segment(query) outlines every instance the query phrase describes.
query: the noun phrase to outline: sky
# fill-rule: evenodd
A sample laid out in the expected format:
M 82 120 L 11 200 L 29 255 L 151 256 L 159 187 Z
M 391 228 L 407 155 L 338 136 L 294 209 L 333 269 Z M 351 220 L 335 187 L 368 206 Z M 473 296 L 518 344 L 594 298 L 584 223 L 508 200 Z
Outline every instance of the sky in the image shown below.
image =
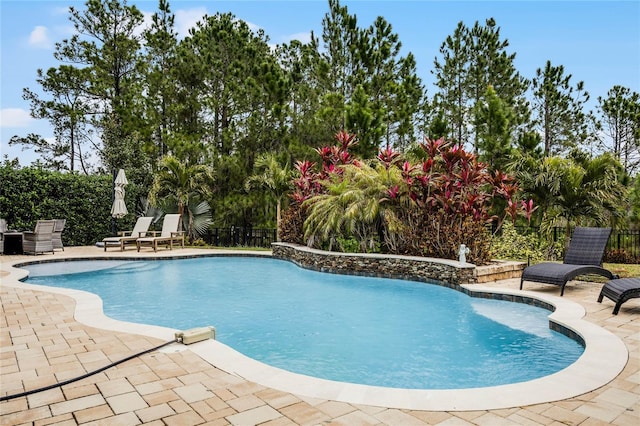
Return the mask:
M 431 97 L 436 91 L 433 85 L 433 64 L 446 37 L 452 35 L 459 21 L 471 28 L 477 20 L 483 25 L 488 18 L 494 18 L 503 40 L 508 40 L 507 53 L 516 53 L 515 68 L 528 80 L 549 60 L 553 66 L 563 66 L 566 74 L 572 74 L 571 83 L 583 82 L 591 97 L 589 108 L 594 110 L 597 97 L 603 97 L 616 84 L 640 93 L 640 0 L 608 1 L 562 1 L 540 0 L 536 1 L 380 0 L 342 0 L 341 4 L 357 17 L 359 27 L 366 28 L 380 15 L 390 24 L 402 44 L 401 56 L 413 53 L 417 63 L 417 71 Z M 74 32 L 68 13 L 70 5 L 83 10 L 85 1 L 63 0 L 0 0 L 0 160 L 18 158 L 21 165 L 28 165 L 37 158 L 36 154 L 19 146 L 8 146 L 8 140 L 15 135 L 24 136 L 33 132 L 47 138 L 53 137 L 53 129 L 46 120 L 35 120 L 29 116 L 29 103 L 22 99 L 23 87 L 41 94 L 36 79 L 38 70 L 60 65 L 53 57 L 55 43 L 71 36 Z M 253 30 L 262 29 L 274 45 L 294 40 L 309 41 L 311 32 L 318 36 L 322 34 L 322 19 L 328 11 L 328 0 L 241 0 L 229 1 L 207 0 L 169 0 L 178 33 L 182 36 L 203 16 L 229 12 L 248 23 Z M 148 19 L 157 10 L 158 0 L 127 0 L 128 5 L 136 5 Z

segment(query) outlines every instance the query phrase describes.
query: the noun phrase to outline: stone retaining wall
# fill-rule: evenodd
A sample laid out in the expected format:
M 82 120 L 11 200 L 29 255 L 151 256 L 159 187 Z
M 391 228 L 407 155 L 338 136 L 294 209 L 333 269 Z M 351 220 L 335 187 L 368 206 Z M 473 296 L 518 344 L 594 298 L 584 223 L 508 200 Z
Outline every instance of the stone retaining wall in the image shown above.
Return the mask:
M 324 272 L 404 279 L 442 284 L 453 286 L 477 282 L 475 265 L 467 263 L 463 264 L 453 260 L 419 257 L 377 254 L 328 252 L 288 243 L 272 243 L 272 252 L 274 258 L 289 260 L 304 268 Z
M 524 269 L 526 266 L 526 262 L 508 261 L 502 261 L 496 260 L 491 264 L 477 267 L 475 275 L 476 277 L 476 283 L 485 283 L 499 280 L 515 278 L 520 278 Z

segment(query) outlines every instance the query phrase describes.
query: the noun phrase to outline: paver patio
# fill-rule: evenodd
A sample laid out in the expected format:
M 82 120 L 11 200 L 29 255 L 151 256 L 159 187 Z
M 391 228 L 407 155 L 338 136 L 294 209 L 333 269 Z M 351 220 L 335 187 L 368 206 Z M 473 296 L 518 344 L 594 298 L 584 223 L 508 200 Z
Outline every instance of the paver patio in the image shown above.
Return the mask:
M 612 332 L 624 342 L 629 352 L 629 361 L 621 373 L 611 382 L 591 392 L 566 400 L 507 409 L 452 412 L 403 410 L 394 408 L 359 405 L 307 397 L 262 386 L 216 368 L 187 348 L 179 351 L 160 350 L 135 358 L 80 381 L 57 388 L 0 403 L 0 425 L 135 425 L 139 424 L 160 425 L 294 425 L 504 425 L 640 425 L 640 303 L 636 300 L 628 301 L 617 316 L 612 315 L 613 302 L 596 303 L 601 284 L 574 282 L 567 287 L 564 297 L 581 304 L 587 312 L 586 319 Z M 161 343 L 160 339 L 90 327 L 74 319 L 75 300 L 67 296 L 11 286 L 6 283 L 11 262 L 24 259 L 33 260 L 34 256 L 2 256 L 0 267 L 2 317 L 0 337 L 0 395 L 9 395 L 67 380 Z M 118 257 L 120 252 L 105 252 L 95 247 L 70 247 L 53 255 L 38 256 L 34 259 L 95 256 Z M 529 285 L 527 290 L 555 295 L 557 286 Z M 500 288 L 518 289 L 519 279 L 495 282 L 488 285 Z M 167 251 L 137 254 L 130 250 L 125 255 L 142 257 L 167 255 Z M 199 253 L 198 249 L 173 250 L 178 254 Z

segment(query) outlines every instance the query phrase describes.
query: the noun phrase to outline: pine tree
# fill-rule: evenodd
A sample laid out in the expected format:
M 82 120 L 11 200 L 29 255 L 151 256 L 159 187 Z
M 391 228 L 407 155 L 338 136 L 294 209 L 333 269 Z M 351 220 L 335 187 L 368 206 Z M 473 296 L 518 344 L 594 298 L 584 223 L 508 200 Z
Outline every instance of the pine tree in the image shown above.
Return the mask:
M 316 114 L 319 109 L 324 89 L 321 83 L 318 69 L 321 64 L 317 38 L 312 34 L 311 41 L 305 44 L 295 39 L 288 44 L 279 45 L 276 50 L 276 56 L 288 82 L 288 98 L 286 103 L 289 105 L 288 112 L 289 121 L 288 130 L 283 136 L 283 142 L 290 153 L 291 164 L 296 160 L 310 158 L 315 148 L 324 144 L 330 139 L 333 133 L 328 131 L 324 121 L 318 120 Z
M 23 89 L 23 98 L 30 102 L 32 117 L 40 119 L 47 119 L 53 127 L 55 137 L 54 141 L 49 141 L 36 134 L 30 134 L 25 137 L 13 136 L 9 142 L 10 145 L 19 144 L 34 148 L 36 153 L 42 156 L 44 166 L 56 170 L 63 170 L 76 171 L 76 160 L 80 168 L 85 174 L 89 173 L 91 165 L 87 151 L 83 152 L 83 147 L 90 143 L 92 133 L 88 121 L 91 109 L 87 101 L 87 76 L 85 70 L 66 65 L 62 65 L 57 68 L 51 67 L 45 74 L 40 68 L 37 72 L 38 76 L 36 81 L 50 98 L 44 98 L 27 88 Z
M 587 116 L 583 111 L 584 104 L 589 100 L 589 94 L 584 89 L 584 84 L 581 80 L 574 88 L 571 83 L 571 74 L 566 75 L 563 66 L 553 66 L 548 60 L 543 70 L 539 68 L 536 71 L 536 77 L 532 82 L 534 99 L 533 104 L 536 125 L 543 135 L 544 155 L 549 156 L 567 152 L 572 148 L 583 142 L 587 139 Z
M 600 142 L 602 147 L 611 152 L 621 162 L 627 174 L 634 175 L 640 170 L 640 96 L 637 92 L 633 92 L 628 88 L 616 85 L 607 94 L 607 98 L 598 97 L 599 108 L 602 118 L 602 124 L 599 129 L 604 136 Z
M 439 51 L 442 56 L 442 62 L 436 58 L 434 62 L 434 72 L 439 93 L 434 98 L 434 107 L 440 116 L 444 116 L 444 121 L 449 123 L 450 133 L 447 137 L 460 144 L 468 142 L 469 102 L 468 78 L 470 54 L 467 38 L 468 28 L 460 21 L 453 34 L 447 37 L 441 46 Z
M 146 149 L 152 160 L 152 166 L 165 155 L 169 154 L 169 148 L 167 138 L 175 131 L 177 118 L 175 102 L 177 97 L 175 84 L 176 66 L 177 34 L 174 28 L 174 17 L 167 0 L 159 0 L 159 11 L 153 14 L 151 26 L 142 33 L 145 41 L 146 64 L 145 77 L 142 81 L 143 86 L 145 106 L 145 130 Z
M 79 68 L 87 68 L 87 89 L 85 96 L 93 108 L 92 121 L 100 132 L 102 143 L 101 158 L 107 168 L 126 168 L 137 170 L 144 168 L 145 163 L 141 154 L 141 141 L 136 135 L 136 130 L 140 124 L 140 111 L 135 107 L 141 95 L 139 82 L 140 42 L 138 32 L 143 19 L 142 13 L 134 6 L 128 6 L 126 0 L 87 0 L 85 10 L 69 7 L 70 19 L 77 33 L 57 44 L 54 56 L 58 61 L 73 63 Z
M 180 92 L 179 98 L 183 107 L 184 123 L 182 132 L 189 135 L 192 146 L 201 143 L 206 152 L 202 154 L 212 161 L 219 156 L 242 155 L 246 160 L 246 166 L 251 167 L 256 153 L 276 149 L 283 124 L 288 90 L 286 78 L 270 51 L 267 38 L 262 30 L 254 33 L 244 21 L 237 20 L 232 14 L 216 14 L 199 23 L 180 44 L 178 51 L 178 69 L 177 80 Z
M 513 113 L 503 100 L 498 97 L 492 86 L 489 86 L 485 92 L 483 99 L 476 104 L 475 113 L 476 138 L 479 155 L 481 160 L 490 165 L 491 170 L 504 170 L 507 164 L 510 160 L 513 148 L 512 147 L 511 129 L 513 117 Z
M 394 33 L 392 27 L 383 17 L 378 17 L 368 28 L 360 28 L 355 15 L 350 15 L 346 6 L 341 6 L 338 0 L 329 0 L 330 10 L 323 20 L 323 39 L 326 52 L 322 54 L 322 60 L 318 68 L 321 81 L 325 89 L 317 118 L 330 122 L 329 131 L 334 133 L 343 129 L 358 135 L 359 145 L 354 148 L 354 154 L 369 158 L 374 156 L 380 146 L 406 146 L 413 137 L 418 112 L 421 104 L 423 89 L 415 68 L 415 60 L 411 54 L 406 57 L 400 57 L 401 44 L 398 35 Z
M 506 131 L 513 135 L 517 127 L 527 122 L 529 118 L 529 111 L 525 95 L 529 82 L 516 71 L 514 63 L 517 54 L 508 54 L 506 50 L 509 46 L 508 39 L 501 39 L 500 30 L 494 19 L 486 19 L 485 26 L 481 26 L 477 21 L 467 34 L 470 55 L 469 74 L 469 95 L 470 103 L 474 105 L 485 96 L 490 85 L 495 94 L 512 113 Z M 477 152 L 479 141 L 474 140 L 474 146 Z
M 447 38 L 440 48 L 441 61 L 436 58 L 434 65 L 434 71 L 439 92 L 434 99 L 438 114 L 451 122 L 451 138 L 461 144 L 470 143 L 478 152 L 478 142 L 476 138 L 476 121 L 473 116 L 473 108 L 483 98 L 488 87 L 492 86 L 496 94 L 512 112 L 513 116 L 509 123 L 509 131 L 513 138 L 519 127 L 529 121 L 529 111 L 525 95 L 529 82 L 519 74 L 514 65 L 515 53 L 509 55 L 506 51 L 509 45 L 508 39 L 502 40 L 494 19 L 490 17 L 482 27 L 477 21 L 471 29 L 460 22 L 452 35 Z

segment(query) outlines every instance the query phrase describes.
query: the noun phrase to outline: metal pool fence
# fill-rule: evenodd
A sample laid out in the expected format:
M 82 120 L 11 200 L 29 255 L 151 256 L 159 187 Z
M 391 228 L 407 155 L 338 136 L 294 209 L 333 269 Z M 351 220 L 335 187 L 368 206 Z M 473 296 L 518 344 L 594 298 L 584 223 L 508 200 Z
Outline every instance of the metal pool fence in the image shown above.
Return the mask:
M 207 234 L 201 237 L 207 244 L 220 247 L 253 247 L 270 248 L 272 242 L 276 242 L 276 229 L 266 229 L 247 227 L 231 227 L 229 228 L 210 228 Z
M 607 250 L 605 257 L 605 261 L 616 263 L 640 263 L 640 230 L 630 231 L 632 230 L 622 230 L 618 231 L 614 230 L 609 238 Z
M 276 242 L 276 229 L 244 227 L 232 227 L 228 228 L 210 228 L 207 234 L 202 237 L 207 244 L 220 247 L 251 247 L 270 248 L 272 242 Z M 640 263 L 640 230 L 613 230 L 608 242 L 605 261 L 613 263 Z M 554 242 L 562 240 L 565 234 L 565 229 L 561 227 L 554 227 L 552 233 Z M 539 229 L 533 228 L 517 227 L 518 232 L 523 233 L 533 232 L 540 236 Z
M 608 242 L 604 261 L 611 263 L 640 263 L 640 230 L 619 230 L 613 229 Z M 552 232 L 553 242 L 562 241 L 566 231 L 564 227 L 553 227 Z M 523 234 L 534 233 L 541 239 L 541 235 L 539 229 L 535 227 L 528 228 L 524 227 L 516 227 L 517 232 Z

